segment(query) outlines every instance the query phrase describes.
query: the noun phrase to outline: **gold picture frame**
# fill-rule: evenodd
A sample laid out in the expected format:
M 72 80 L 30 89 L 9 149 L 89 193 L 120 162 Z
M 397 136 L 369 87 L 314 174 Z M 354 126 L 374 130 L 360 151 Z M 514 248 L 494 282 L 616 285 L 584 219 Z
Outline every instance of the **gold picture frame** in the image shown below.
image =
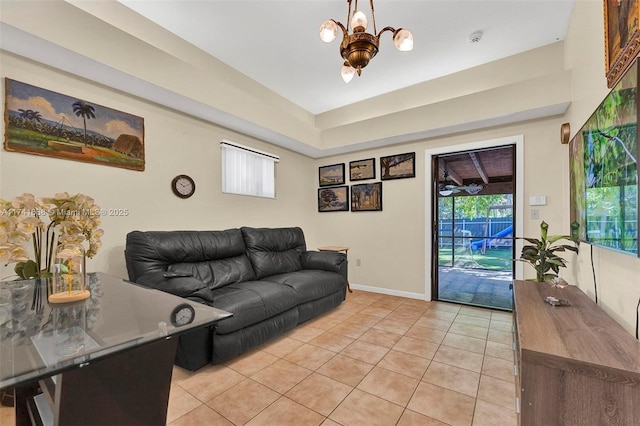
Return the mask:
M 604 22 L 605 54 L 605 66 L 607 82 L 607 86 L 611 88 L 616 84 L 624 73 L 634 61 L 640 51 L 640 14 L 638 6 L 638 0 L 604 0 Z

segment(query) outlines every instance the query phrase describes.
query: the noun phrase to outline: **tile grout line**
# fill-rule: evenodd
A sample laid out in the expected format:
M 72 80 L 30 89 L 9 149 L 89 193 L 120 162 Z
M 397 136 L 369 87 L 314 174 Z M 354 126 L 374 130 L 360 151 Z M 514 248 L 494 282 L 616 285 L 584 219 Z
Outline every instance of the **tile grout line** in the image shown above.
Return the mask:
M 473 423 L 476 413 L 476 407 L 479 399 L 484 402 L 487 402 L 478 397 L 480 382 L 480 378 L 484 375 L 482 372 L 488 355 L 489 356 L 498 360 L 502 360 L 502 358 L 490 356 L 486 353 L 489 340 L 489 335 L 492 320 L 508 323 L 508 320 L 504 321 L 499 317 L 493 318 L 493 311 L 490 311 L 490 315 L 488 318 L 480 316 L 469 315 L 458 308 L 446 331 L 422 326 L 417 324 L 421 318 L 432 318 L 438 320 L 442 320 L 436 316 L 432 317 L 424 315 L 430 311 L 449 312 L 454 313 L 447 309 L 434 309 L 437 305 L 427 307 L 420 315 L 417 319 L 409 321 L 395 321 L 408 327 L 403 333 L 399 333 L 382 328 L 376 328 L 377 325 L 384 320 L 394 321 L 391 317 L 403 306 L 420 308 L 419 305 L 408 304 L 404 302 L 397 304 L 390 312 L 383 316 L 372 315 L 361 312 L 377 302 L 384 297 L 379 297 L 366 304 L 351 302 L 359 307 L 359 310 L 354 312 L 348 310 L 345 312 L 352 312 L 351 314 L 339 320 L 339 323 L 327 329 L 314 327 L 311 322 L 308 326 L 323 331 L 308 341 L 300 340 L 294 337 L 289 337 L 303 344 L 307 344 L 314 347 L 331 352 L 333 356 L 312 370 L 309 376 L 314 373 L 332 380 L 334 379 L 318 371 L 327 363 L 336 358 L 337 355 L 341 355 L 359 362 L 365 362 L 359 359 L 351 357 L 346 354 L 342 354 L 342 350 L 357 341 L 374 345 L 385 349 L 385 352 L 375 364 L 369 364 L 373 368 L 353 385 L 345 384 L 352 388 L 337 404 L 328 415 L 320 413 L 307 406 L 296 401 L 287 396 L 285 394 L 306 379 L 303 379 L 288 390 L 282 393 L 266 385 L 265 386 L 279 394 L 278 398 L 269 404 L 252 417 L 250 421 L 259 415 L 284 397 L 320 415 L 326 421 L 345 400 L 353 393 L 355 389 L 377 398 L 381 397 L 372 394 L 358 387 L 370 373 L 374 368 L 379 368 L 392 373 L 398 374 L 404 377 L 414 379 L 418 382 L 416 386 L 411 393 L 406 404 L 400 405 L 395 402 L 382 398 L 381 399 L 402 408 L 402 412 L 396 423 L 400 422 L 407 410 L 412 411 L 407 408 L 415 394 L 421 382 L 430 383 L 423 380 L 441 347 L 449 347 L 458 350 L 482 355 L 482 363 L 479 375 L 480 376 L 475 394 L 473 411 L 471 417 Z M 434 342 L 428 339 L 418 339 L 438 346 L 430 358 L 423 358 L 428 362 L 422 375 L 418 378 L 397 371 L 391 370 L 383 366 L 379 366 L 380 362 L 391 352 L 400 340 L 405 337 L 412 338 L 406 334 L 414 327 L 420 327 L 443 332 L 444 336 L 439 343 Z M 352 339 L 352 341 L 338 352 L 311 342 L 311 341 L 328 332 Z M 484 349 L 482 353 L 471 351 L 466 349 L 448 345 L 444 341 L 449 333 L 468 339 L 476 339 L 484 341 Z M 373 329 L 397 335 L 401 337 L 390 347 L 378 345 L 361 339 L 367 332 Z M 487 332 L 484 339 L 457 333 L 450 328 L 455 324 L 459 324 L 485 328 Z M 368 329 L 356 338 L 355 338 L 331 331 L 335 328 L 345 323 L 349 323 Z M 485 319 L 489 321 L 489 325 L 487 327 L 455 321 L 460 316 L 472 318 Z M 374 323 L 370 325 L 363 325 L 363 323 L 358 321 L 355 322 L 347 320 L 358 314 L 370 316 L 379 319 Z M 285 360 L 284 356 L 278 356 L 271 354 L 270 355 L 275 356 L 277 360 L 267 365 L 252 373 L 254 375 L 267 368 L 279 360 Z M 245 379 L 249 379 L 256 383 L 261 384 L 244 373 L 240 372 L 225 364 L 225 368 L 228 368 L 239 374 Z M 179 382 L 175 382 L 178 386 L 202 404 L 206 405 L 206 402 L 202 401 L 190 392 L 180 386 Z M 434 386 L 464 395 L 470 396 L 438 385 L 432 384 Z M 231 420 L 207 405 L 207 407 L 220 415 L 224 418 L 230 421 Z M 227 389 L 219 395 L 237 386 L 240 382 Z M 395 350 L 404 354 L 415 355 L 401 350 Z M 446 364 L 458 368 L 463 368 L 456 365 Z M 188 414 L 187 412 L 174 421 Z M 503 380 L 497 377 L 490 376 L 495 379 Z M 381 309 L 387 309 L 389 308 L 375 307 Z M 503 331 L 498 329 L 493 329 L 497 331 Z M 500 342 L 491 342 L 500 344 Z M 334 419 L 330 419 L 337 423 Z M 335 381 L 342 383 L 338 380 Z M 474 371 L 465 369 L 468 371 Z

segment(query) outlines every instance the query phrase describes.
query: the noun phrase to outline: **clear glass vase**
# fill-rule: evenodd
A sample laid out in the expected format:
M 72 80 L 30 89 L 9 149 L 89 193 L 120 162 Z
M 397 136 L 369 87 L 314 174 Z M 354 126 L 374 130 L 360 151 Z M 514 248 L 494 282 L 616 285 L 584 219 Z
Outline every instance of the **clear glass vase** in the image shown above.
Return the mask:
M 53 324 L 54 350 L 57 355 L 64 356 L 71 356 L 76 354 L 82 350 L 85 346 L 86 326 L 86 306 L 84 302 L 59 305 L 52 308 L 53 318 Z
M 53 281 L 52 289 L 48 299 L 50 303 L 65 303 L 77 301 L 88 298 L 91 295 L 86 286 L 85 253 L 84 248 L 78 244 L 66 244 L 58 246 L 54 260 L 52 281 Z

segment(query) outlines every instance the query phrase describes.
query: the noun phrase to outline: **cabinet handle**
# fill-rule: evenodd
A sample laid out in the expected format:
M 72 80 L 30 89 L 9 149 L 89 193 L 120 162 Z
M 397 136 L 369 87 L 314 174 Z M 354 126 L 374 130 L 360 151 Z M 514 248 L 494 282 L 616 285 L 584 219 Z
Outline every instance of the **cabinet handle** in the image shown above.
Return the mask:
M 514 364 L 513 368 L 513 372 L 514 376 L 518 376 L 518 366 Z
M 512 350 L 515 351 L 516 349 L 516 342 L 512 342 Z
M 516 414 L 519 414 L 520 412 L 520 399 L 517 397 L 515 397 L 515 410 Z

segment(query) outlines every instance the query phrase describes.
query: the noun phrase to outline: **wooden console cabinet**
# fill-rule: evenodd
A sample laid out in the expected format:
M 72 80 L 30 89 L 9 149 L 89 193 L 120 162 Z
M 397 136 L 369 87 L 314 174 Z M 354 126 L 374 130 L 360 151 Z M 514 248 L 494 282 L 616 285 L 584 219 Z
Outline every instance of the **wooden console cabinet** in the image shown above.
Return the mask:
M 555 290 L 547 284 L 519 280 L 514 282 L 514 336 L 516 388 L 516 407 L 521 425 L 640 425 L 640 342 L 627 332 L 577 287 L 571 286 L 559 290 L 558 297 L 569 300 L 572 306 L 554 307 L 544 302 L 546 296 L 555 294 Z

